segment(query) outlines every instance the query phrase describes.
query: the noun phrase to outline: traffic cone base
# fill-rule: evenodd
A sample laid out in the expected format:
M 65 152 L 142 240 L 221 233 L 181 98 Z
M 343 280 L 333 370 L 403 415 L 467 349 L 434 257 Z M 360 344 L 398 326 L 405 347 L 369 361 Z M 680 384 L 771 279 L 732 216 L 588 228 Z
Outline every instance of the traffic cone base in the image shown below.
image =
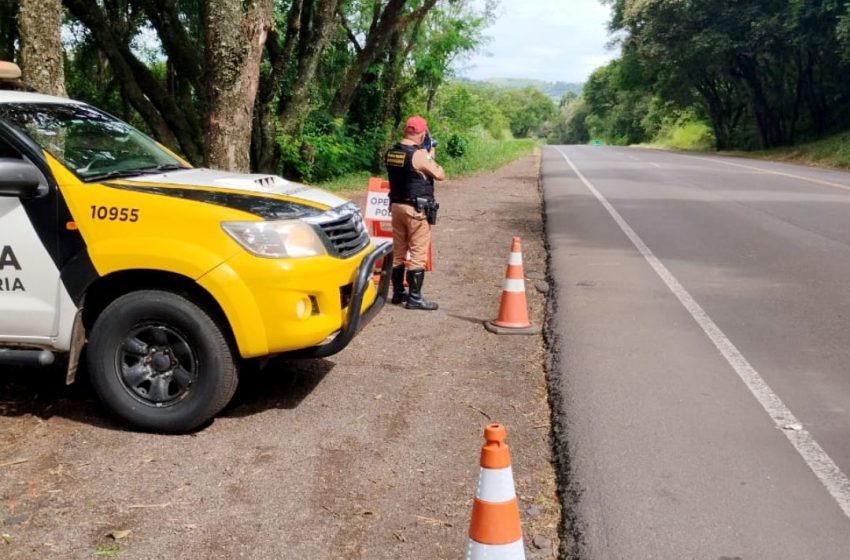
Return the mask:
M 485 328 L 490 332 L 496 334 L 507 334 L 530 335 L 541 333 L 541 328 L 537 326 L 519 327 L 506 327 L 497 325 L 495 321 L 485 321 L 484 324 Z
M 490 332 L 497 334 L 522 334 L 527 335 L 540 333 L 540 328 L 532 326 L 528 316 L 520 237 L 513 237 L 512 245 L 504 281 L 498 317 L 494 320 L 484 322 L 485 328 Z
M 465 560 L 515 560 L 519 558 L 525 558 L 525 554 L 524 545 L 522 539 L 508 545 L 488 545 L 470 541 L 465 556 Z

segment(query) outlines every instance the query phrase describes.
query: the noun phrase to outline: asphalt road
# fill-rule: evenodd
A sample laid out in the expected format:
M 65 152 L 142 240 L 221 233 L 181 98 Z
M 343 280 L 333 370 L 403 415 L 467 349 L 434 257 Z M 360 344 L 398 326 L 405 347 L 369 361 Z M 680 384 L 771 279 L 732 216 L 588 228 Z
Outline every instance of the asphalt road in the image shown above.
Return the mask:
M 850 559 L 850 295 L 850 173 L 733 158 L 706 157 L 637 149 L 567 146 L 544 149 L 542 173 L 555 302 L 551 325 L 555 358 L 553 376 L 570 461 L 568 509 L 575 515 L 580 557 L 588 559 L 790 559 Z

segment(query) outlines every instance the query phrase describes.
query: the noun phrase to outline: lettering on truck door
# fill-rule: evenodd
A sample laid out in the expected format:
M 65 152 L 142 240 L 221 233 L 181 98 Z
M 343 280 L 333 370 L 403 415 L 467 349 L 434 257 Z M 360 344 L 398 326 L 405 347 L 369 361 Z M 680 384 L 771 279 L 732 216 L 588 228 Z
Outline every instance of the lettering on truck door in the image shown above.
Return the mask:
M 39 201 L 27 201 L 31 206 L 29 214 L 19 198 L 10 196 L 0 196 L 0 338 L 9 341 L 35 341 L 41 338 L 55 337 L 58 333 L 58 323 L 57 308 L 60 285 L 59 272 L 43 240 L 54 243 L 58 240 L 56 206 L 51 193 L 46 190 Z M 0 138 L 0 157 L 22 159 L 20 154 Z M 37 232 L 36 227 L 45 231 Z

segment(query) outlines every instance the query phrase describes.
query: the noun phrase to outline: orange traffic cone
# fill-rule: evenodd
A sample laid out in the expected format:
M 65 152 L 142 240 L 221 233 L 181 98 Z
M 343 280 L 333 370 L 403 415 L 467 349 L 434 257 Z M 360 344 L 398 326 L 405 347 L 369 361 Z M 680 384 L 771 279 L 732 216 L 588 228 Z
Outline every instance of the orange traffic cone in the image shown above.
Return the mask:
M 469 539 L 465 560 L 525 560 L 525 556 L 519 512 L 518 502 L 515 492 L 509 449 L 505 443 L 506 433 L 504 426 L 497 424 L 490 424 L 485 428 L 484 435 L 486 442 L 481 448 L 479 481 L 473 505 L 469 534 Z
M 531 325 L 528 316 L 521 248 L 521 242 L 519 237 L 513 237 L 511 251 L 504 281 L 498 318 L 493 321 L 486 321 L 484 326 L 487 330 L 496 334 L 537 334 L 540 329 Z

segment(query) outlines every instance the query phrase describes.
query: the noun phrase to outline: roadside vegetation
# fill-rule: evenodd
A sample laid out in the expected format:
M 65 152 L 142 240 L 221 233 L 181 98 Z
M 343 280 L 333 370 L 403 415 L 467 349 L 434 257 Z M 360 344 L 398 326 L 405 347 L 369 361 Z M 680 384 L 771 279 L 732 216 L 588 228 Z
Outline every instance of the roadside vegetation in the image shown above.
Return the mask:
M 422 114 L 430 121 L 432 134 L 439 140 L 438 155 L 451 175 L 492 168 L 533 150 L 532 137 L 545 136 L 557 110 L 550 98 L 533 87 L 509 88 L 456 80 L 454 69 L 485 42 L 485 30 L 493 21 L 498 0 L 209 0 L 203 3 L 192 0 L 9 0 L 0 4 L 0 59 L 20 62 L 26 85 L 38 91 L 83 100 L 129 121 L 194 164 L 231 170 L 276 173 L 295 180 L 341 188 L 368 175 L 383 173 L 382 154 L 400 136 L 402 124 L 410 114 Z
M 771 149 L 745 153 L 747 156 L 778 161 L 792 162 L 827 167 L 850 169 L 850 132 L 844 132 L 820 140 L 808 143 L 802 143 L 796 146 Z
M 592 74 L 579 96 L 568 92 L 561 100 L 559 115 L 549 141 L 568 143 L 601 142 L 618 145 L 645 144 L 692 150 L 717 150 L 844 167 L 850 165 L 847 144 L 850 121 L 850 82 L 846 78 L 850 69 L 850 4 L 843 2 L 813 2 L 800 0 L 721 2 L 670 2 L 658 0 L 606 0 L 613 8 L 609 27 L 622 48 L 621 56 Z
M 430 112 L 414 99 L 403 114 L 419 113 L 427 116 L 432 136 L 437 140 L 437 157 L 450 177 L 486 170 L 496 169 L 518 158 L 532 153 L 540 138 L 545 136 L 557 111 L 552 100 L 535 88 L 509 89 L 498 88 L 484 83 L 452 81 L 443 85 L 434 97 Z M 347 190 L 364 188 L 369 176 L 386 174 L 380 156 L 386 147 L 382 145 L 376 148 L 377 160 L 371 168 L 364 166 L 340 177 L 334 176 L 320 183 L 322 187 L 331 190 Z M 388 142 L 400 139 L 400 130 L 393 130 Z

